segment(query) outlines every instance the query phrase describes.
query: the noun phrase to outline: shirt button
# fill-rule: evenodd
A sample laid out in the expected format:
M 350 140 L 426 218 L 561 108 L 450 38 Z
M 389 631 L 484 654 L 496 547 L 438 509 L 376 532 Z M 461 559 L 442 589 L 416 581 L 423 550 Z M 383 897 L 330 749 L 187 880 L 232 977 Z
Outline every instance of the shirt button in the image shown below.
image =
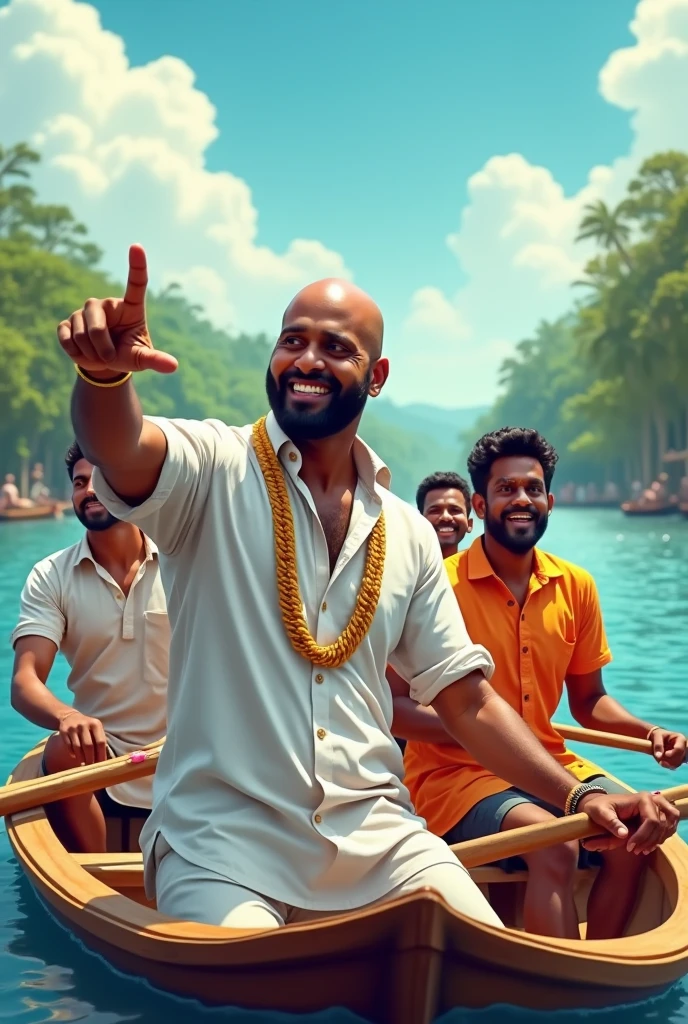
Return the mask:
M 525 645 L 522 649 L 523 654 L 528 653 L 528 647 L 526 646 Z
M 288 456 L 291 462 L 296 462 L 298 457 L 296 452 L 292 451 L 290 451 Z
M 317 736 L 320 740 L 324 739 L 326 735 L 326 731 L 322 728 L 317 729 Z
M 322 821 L 322 817 L 321 815 L 316 813 L 314 816 L 314 819 L 313 819 L 316 824 L 320 824 Z
M 510 607 L 514 606 L 515 603 L 514 600 L 508 600 L 507 604 Z
M 322 610 L 323 612 L 327 610 L 327 603 L 325 600 L 322 605 Z
M 524 695 L 524 700 L 525 702 L 529 701 L 530 697 L 529 693 Z
M 320 673 L 318 673 L 315 677 L 315 682 L 318 684 L 322 684 L 324 681 L 324 676 Z
M 525 614 L 522 614 L 521 617 L 521 621 L 524 621 L 525 619 Z

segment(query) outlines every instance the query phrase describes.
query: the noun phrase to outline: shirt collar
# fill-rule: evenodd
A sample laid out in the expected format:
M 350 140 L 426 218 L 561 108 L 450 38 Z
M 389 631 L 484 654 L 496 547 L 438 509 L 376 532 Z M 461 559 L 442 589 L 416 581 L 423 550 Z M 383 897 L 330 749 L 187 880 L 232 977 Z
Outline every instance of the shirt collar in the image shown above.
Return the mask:
M 469 579 L 479 579 L 496 575 L 485 553 L 481 537 L 477 537 L 473 542 L 468 550 L 467 558 Z M 534 548 L 534 568 L 532 573 L 540 582 L 545 583 L 553 578 L 562 576 L 562 571 L 556 564 L 552 557 L 536 548 Z
M 535 563 L 534 575 L 544 582 L 546 582 L 550 579 L 563 576 L 563 572 L 557 565 L 553 558 L 546 553 L 536 548 L 534 549 Z
M 354 441 L 353 451 L 355 464 L 361 483 L 373 498 L 380 502 L 379 488 L 389 490 L 391 482 L 391 474 L 387 466 L 367 444 L 357 435 Z M 266 417 L 266 428 L 269 439 L 284 468 L 295 477 L 299 474 L 302 463 L 301 452 L 280 427 L 272 411 Z
M 94 565 L 96 563 L 88 542 L 87 534 L 85 531 L 78 546 L 77 555 L 74 565 L 77 566 L 86 560 L 91 561 Z M 158 556 L 158 550 L 156 545 L 147 535 L 143 534 L 146 554 L 146 562 L 151 561 Z

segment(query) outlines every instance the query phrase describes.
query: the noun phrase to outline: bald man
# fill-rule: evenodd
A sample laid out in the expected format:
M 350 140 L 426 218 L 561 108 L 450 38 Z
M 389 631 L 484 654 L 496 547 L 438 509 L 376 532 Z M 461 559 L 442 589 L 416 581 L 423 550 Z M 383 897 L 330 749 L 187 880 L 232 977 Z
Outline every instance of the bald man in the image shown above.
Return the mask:
M 98 467 L 93 481 L 98 497 L 115 517 L 137 524 L 158 546 L 172 632 L 169 673 L 167 739 L 155 774 L 153 810 L 141 837 L 147 892 L 168 916 L 230 927 L 267 929 L 377 903 L 428 885 L 437 890 L 451 906 L 498 928 L 501 922 L 445 844 L 426 830 L 402 785 L 402 756 L 391 735 L 392 697 L 384 672 L 389 661 L 409 683 L 412 698 L 436 708 L 449 732 L 501 777 L 561 807 L 577 782 L 544 752 L 518 715 L 492 693 L 486 680 L 494 668 L 488 652 L 470 642 L 448 581 L 433 530 L 417 511 L 389 492 L 389 471 L 356 434 L 367 398 L 379 395 L 389 371 L 382 354 L 383 316 L 370 298 L 348 282 L 327 280 L 308 286 L 289 304 L 265 378 L 271 412 L 264 421 L 238 428 L 215 420 L 200 422 L 143 417 L 132 379 L 132 371 L 174 372 L 177 360 L 153 348 L 145 320 L 146 261 L 143 249 L 132 247 L 125 299 L 91 300 L 58 327 L 60 342 L 77 369 L 72 409 L 75 432 L 85 455 Z M 609 797 L 579 795 L 606 825 L 617 816 Z

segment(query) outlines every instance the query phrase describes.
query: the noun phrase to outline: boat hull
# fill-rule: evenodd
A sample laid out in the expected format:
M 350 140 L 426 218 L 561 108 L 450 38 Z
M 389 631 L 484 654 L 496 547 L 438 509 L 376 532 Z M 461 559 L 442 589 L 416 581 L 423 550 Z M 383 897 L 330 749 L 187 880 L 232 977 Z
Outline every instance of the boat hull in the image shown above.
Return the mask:
M 58 518 L 62 516 L 67 510 L 72 508 L 71 503 L 61 502 L 57 502 L 49 505 L 40 505 L 24 508 L 11 508 L 0 510 L 0 523 L 4 522 L 8 523 Z
M 659 517 L 674 514 L 678 511 L 678 506 L 674 504 L 663 505 L 655 508 L 648 506 L 638 506 L 630 502 L 621 505 L 621 509 L 626 516 L 637 517 Z
M 428 1024 L 442 1013 L 456 1007 L 483 1007 L 504 1002 L 541 1011 L 569 1007 L 593 1008 L 636 1001 L 661 992 L 688 971 L 688 848 L 675 836 L 655 856 L 627 938 L 612 942 L 573 942 L 526 934 L 515 927 L 503 931 L 479 924 L 451 910 L 437 894 L 427 889 L 373 908 L 268 932 L 238 931 L 173 920 L 157 912 L 144 897 L 140 854 L 70 855 L 56 839 L 42 808 L 7 818 L 8 835 L 20 866 L 55 916 L 88 947 L 120 969 L 143 978 L 163 990 L 209 1003 L 304 1014 L 340 1005 L 376 1024 Z M 522 875 L 506 876 L 495 867 L 473 870 L 477 882 L 487 887 L 504 920 L 519 924 L 519 891 L 524 884 Z M 13 777 L 16 782 L 37 776 L 41 756 L 39 747 L 20 763 Z M 581 871 L 579 898 L 583 909 L 592 874 Z

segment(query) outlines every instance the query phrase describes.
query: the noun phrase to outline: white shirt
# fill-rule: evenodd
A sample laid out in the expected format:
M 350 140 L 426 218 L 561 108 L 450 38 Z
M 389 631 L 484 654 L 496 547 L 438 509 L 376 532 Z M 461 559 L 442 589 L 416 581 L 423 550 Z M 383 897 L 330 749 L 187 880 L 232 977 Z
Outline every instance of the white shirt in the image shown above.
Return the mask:
M 138 570 L 127 596 L 106 570 L 93 557 L 86 534 L 81 541 L 38 562 L 31 571 L 21 594 L 19 621 L 11 636 L 13 646 L 20 637 L 35 635 L 53 640 L 71 667 L 67 684 L 74 697 L 74 707 L 86 715 L 101 720 L 108 742 L 115 754 L 123 754 L 164 738 L 170 633 L 164 591 L 159 572 L 157 548 L 146 538 L 146 558 Z M 120 803 L 147 808 L 152 803 L 152 781 L 150 777 L 113 786 L 107 792 Z
M 348 533 L 331 576 L 326 540 L 310 492 L 300 477 L 301 455 L 269 414 L 267 432 L 283 466 L 294 518 L 299 580 L 307 622 L 318 644 L 331 643 L 347 625 L 359 593 L 369 533 L 384 507 L 388 542 L 379 606 L 368 634 L 350 659 L 337 670 L 315 667 L 292 649 L 278 607 L 271 506 L 251 440 L 251 427 L 235 428 L 216 421 L 154 420 L 167 435 L 168 451 L 156 490 L 141 506 L 130 508 L 117 498 L 96 470 L 94 490 L 113 515 L 136 523 L 158 544 L 172 630 L 167 737 L 155 774 L 153 810 L 141 836 L 149 894 L 154 884 L 153 846 L 158 833 L 185 859 L 266 896 L 306 909 L 343 910 L 377 899 L 416 871 L 454 858 L 446 846 L 429 838 L 402 782 L 403 760 L 391 733 L 392 696 L 384 674 L 389 660 L 410 683 L 411 696 L 427 705 L 447 685 L 477 668 L 490 675 L 493 664 L 485 649 L 470 643 L 444 568 L 433 528 L 417 511 L 387 490 L 389 471 L 359 438 L 353 449 L 359 476 Z

